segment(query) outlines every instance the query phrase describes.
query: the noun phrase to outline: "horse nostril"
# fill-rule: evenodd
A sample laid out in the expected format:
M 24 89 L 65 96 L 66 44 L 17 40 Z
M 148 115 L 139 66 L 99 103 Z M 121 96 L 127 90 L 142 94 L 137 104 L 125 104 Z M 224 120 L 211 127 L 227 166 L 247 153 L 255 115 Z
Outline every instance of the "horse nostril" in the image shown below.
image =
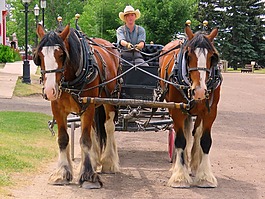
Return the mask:
M 193 97 L 195 94 L 195 89 L 192 89 L 191 93 Z
M 45 100 L 48 100 L 48 98 L 46 94 L 44 92 L 43 97 Z

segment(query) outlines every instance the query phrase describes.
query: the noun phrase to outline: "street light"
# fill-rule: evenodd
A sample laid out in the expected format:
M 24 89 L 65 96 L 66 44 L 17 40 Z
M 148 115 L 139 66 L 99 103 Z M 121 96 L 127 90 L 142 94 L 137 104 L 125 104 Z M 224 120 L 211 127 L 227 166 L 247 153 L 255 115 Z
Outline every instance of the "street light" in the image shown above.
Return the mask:
M 44 28 L 44 10 L 46 7 L 46 0 L 41 0 L 40 3 L 40 5 L 42 9 L 42 24 Z
M 21 0 L 23 5 L 24 5 L 25 11 L 24 10 L 25 14 L 25 58 L 23 64 L 23 73 L 22 82 L 25 83 L 29 84 L 31 83 L 30 74 L 30 65 L 28 59 L 28 12 L 29 2 L 30 4 L 31 0 Z
M 34 13 L 36 21 L 36 28 L 37 30 L 38 23 L 39 9 L 40 11 L 38 4 L 36 4 L 34 8 Z M 38 36 L 36 33 L 35 43 L 35 47 L 37 47 L 38 41 Z

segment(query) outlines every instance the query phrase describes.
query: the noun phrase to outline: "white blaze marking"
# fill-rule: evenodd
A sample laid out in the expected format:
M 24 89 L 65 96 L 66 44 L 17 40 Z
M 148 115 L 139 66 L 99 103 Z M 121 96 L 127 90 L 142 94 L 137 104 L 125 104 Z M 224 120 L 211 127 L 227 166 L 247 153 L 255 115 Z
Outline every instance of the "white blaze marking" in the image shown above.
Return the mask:
M 59 46 L 46 46 L 42 48 L 42 53 L 44 57 L 45 70 L 54 70 L 58 68 L 58 65 L 54 56 L 54 52 L 59 49 Z M 46 81 L 44 87 L 47 89 L 54 88 L 56 83 L 56 73 L 47 73 L 45 74 L 46 78 Z
M 198 60 L 197 67 L 202 68 L 206 68 L 206 60 L 208 59 L 206 59 L 208 52 L 208 50 L 206 49 L 196 48 L 198 49 L 194 49 L 196 50 L 194 51 L 196 55 Z M 206 78 L 206 71 L 200 70 L 199 69 L 200 77 L 200 85 L 202 89 L 207 89 L 205 82 Z M 204 54 L 203 52 L 204 50 Z

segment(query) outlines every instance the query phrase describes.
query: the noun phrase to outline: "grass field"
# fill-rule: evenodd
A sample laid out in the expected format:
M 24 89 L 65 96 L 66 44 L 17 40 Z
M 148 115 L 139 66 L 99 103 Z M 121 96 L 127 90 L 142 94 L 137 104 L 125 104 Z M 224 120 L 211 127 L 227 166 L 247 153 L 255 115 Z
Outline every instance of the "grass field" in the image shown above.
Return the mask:
M 12 173 L 17 172 L 30 172 L 36 170 L 40 165 L 41 161 L 47 161 L 54 158 L 56 155 L 56 146 L 55 142 L 56 138 L 52 137 L 47 127 L 47 122 L 51 117 L 47 115 L 39 113 L 23 112 L 0 112 L 0 187 L 12 184 Z
M 40 95 L 42 91 L 42 86 L 39 82 L 39 75 L 31 75 L 31 84 L 28 84 L 22 83 L 22 78 L 19 78 L 17 81 L 17 82 L 13 95 L 20 97 L 34 95 L 38 94 Z

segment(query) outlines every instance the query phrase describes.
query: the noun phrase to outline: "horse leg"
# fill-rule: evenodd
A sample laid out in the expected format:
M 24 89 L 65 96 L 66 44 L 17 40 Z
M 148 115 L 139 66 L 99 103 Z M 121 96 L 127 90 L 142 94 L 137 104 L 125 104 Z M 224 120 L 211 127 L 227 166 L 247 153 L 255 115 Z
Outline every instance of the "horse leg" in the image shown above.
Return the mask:
M 192 176 L 195 176 L 199 166 L 201 162 L 202 157 L 202 153 L 203 153 L 201 149 L 200 143 L 200 139 L 202 135 L 202 124 L 201 119 L 198 115 L 197 118 L 196 118 L 193 131 L 194 141 L 191 152 L 191 164 L 190 164 Z
M 217 187 L 217 181 L 215 177 L 212 172 L 211 167 L 209 156 L 209 154 L 212 142 L 211 133 L 211 128 L 216 116 L 216 114 L 212 114 L 208 115 L 208 113 L 202 120 L 200 126 L 198 129 L 199 132 L 196 131 L 197 134 L 198 132 L 198 136 L 195 136 L 196 141 L 197 145 L 200 143 L 200 147 L 197 147 L 195 154 L 199 152 L 199 157 L 200 159 L 197 164 L 198 164 L 195 177 L 195 184 L 199 187 L 208 187 L 212 188 Z
M 100 165 L 99 158 L 100 151 L 99 149 L 98 140 L 95 132 L 93 127 L 92 126 L 94 118 L 95 110 L 94 106 L 90 105 L 81 117 L 81 125 L 82 133 L 80 138 L 81 156 L 80 168 L 79 179 L 79 184 L 84 188 L 91 189 L 100 188 L 104 185 L 103 184 L 99 176 L 96 172 L 97 166 Z
M 186 129 L 184 124 L 186 119 L 186 116 L 176 110 L 177 111 L 172 111 L 172 116 L 174 127 L 175 133 L 176 131 L 175 142 L 175 158 L 174 156 L 175 161 L 173 164 L 173 169 L 172 175 L 169 180 L 168 182 L 168 186 L 179 188 L 190 187 L 192 180 L 190 176 L 189 177 L 188 166 L 187 168 L 188 163 L 186 161 L 189 159 L 184 157 L 187 143 L 190 140 L 186 140 L 185 134 L 187 134 L 187 132 L 185 132 L 185 128 Z
M 53 106 L 53 102 L 52 104 L 52 108 L 54 115 L 54 117 L 56 120 L 58 128 L 58 136 L 57 140 L 59 147 L 59 157 L 57 169 L 50 175 L 48 183 L 50 184 L 57 185 L 62 185 L 69 184 L 69 183 L 73 178 L 72 172 L 73 174 L 72 168 L 69 150 L 69 138 L 67 130 L 67 114 L 65 113 L 64 115 L 60 115 L 61 111 Z M 58 105 L 55 107 L 59 107 Z
M 186 146 L 184 151 L 185 155 L 184 154 L 185 162 L 185 163 L 188 169 L 189 169 L 189 174 L 190 172 L 190 168 L 191 156 L 191 152 L 193 144 L 192 128 L 193 126 L 192 127 L 193 121 L 192 123 L 192 118 L 191 116 L 187 116 L 186 120 L 185 118 L 184 127 L 184 133 L 186 140 Z
M 101 160 L 102 166 L 102 172 L 107 173 L 115 173 L 119 171 L 119 160 L 116 143 L 115 140 L 114 131 L 115 133 L 115 122 L 114 124 L 115 111 L 114 107 L 109 105 L 104 105 L 106 116 L 105 128 L 107 136 L 105 148 L 103 152 Z

